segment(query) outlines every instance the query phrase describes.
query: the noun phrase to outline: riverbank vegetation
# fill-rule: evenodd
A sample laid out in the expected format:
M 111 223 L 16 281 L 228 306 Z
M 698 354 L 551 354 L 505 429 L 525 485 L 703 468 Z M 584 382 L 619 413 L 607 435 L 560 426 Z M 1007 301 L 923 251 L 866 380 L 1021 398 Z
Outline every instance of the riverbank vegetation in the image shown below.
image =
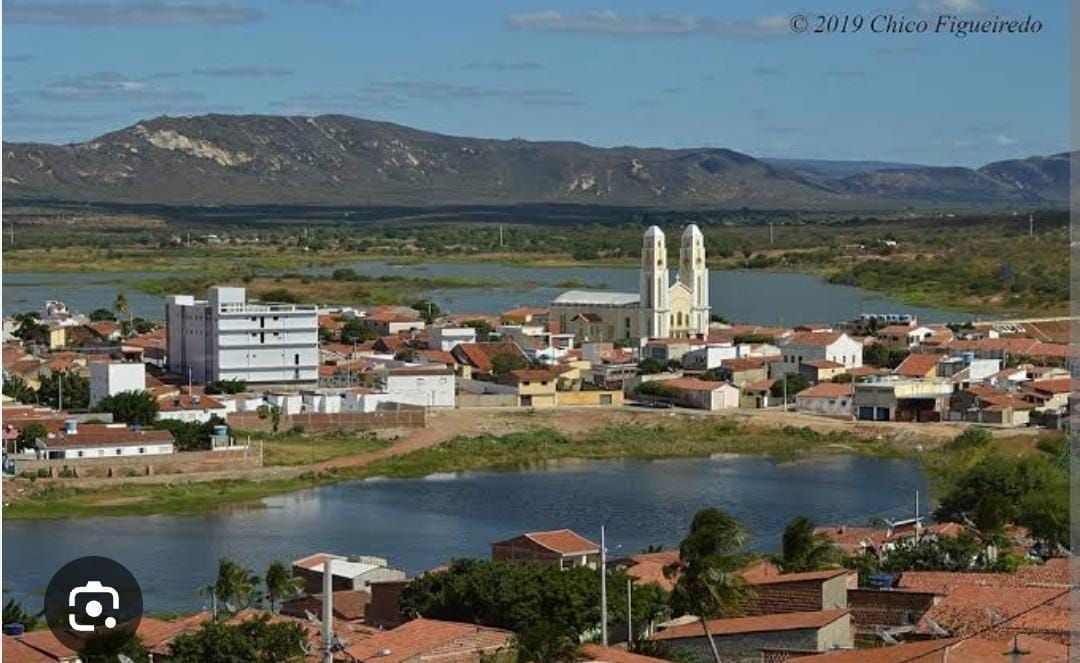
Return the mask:
M 21 234 L 16 247 L 5 250 L 5 271 L 86 272 L 117 271 L 198 273 L 198 278 L 225 275 L 281 274 L 319 266 L 339 266 L 361 260 L 386 260 L 399 263 L 442 261 L 480 261 L 519 265 L 564 266 L 637 265 L 643 226 L 655 223 L 673 232 L 691 220 L 704 228 L 711 268 L 776 270 L 813 273 L 834 282 L 878 290 L 913 304 L 977 311 L 1052 314 L 1066 311 L 1068 300 L 1068 230 L 1064 211 L 1040 210 L 1030 226 L 1026 214 L 1003 212 L 894 212 L 871 217 L 846 214 L 748 211 L 656 212 L 596 210 L 593 222 L 586 207 L 576 217 L 531 215 L 500 217 L 500 223 L 464 214 L 438 220 L 410 218 L 351 220 L 349 215 L 306 220 L 302 223 L 276 218 L 229 220 L 156 218 L 133 230 L 129 216 L 96 214 L 87 229 L 71 223 L 69 210 L 64 213 L 65 232 L 59 238 L 46 212 L 22 217 L 17 209 L 8 213 Z M 357 293 L 344 291 L 333 294 L 355 298 Z M 110 219 L 115 219 L 120 231 L 111 232 Z

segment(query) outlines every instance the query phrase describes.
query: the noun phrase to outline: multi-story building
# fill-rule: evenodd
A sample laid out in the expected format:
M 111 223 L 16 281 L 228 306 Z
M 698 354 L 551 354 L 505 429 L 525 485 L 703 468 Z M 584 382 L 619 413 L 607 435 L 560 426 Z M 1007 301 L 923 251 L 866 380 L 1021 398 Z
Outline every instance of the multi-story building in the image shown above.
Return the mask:
M 175 295 L 168 298 L 166 308 L 168 369 L 197 382 L 237 379 L 250 383 L 315 383 L 319 375 L 317 306 L 247 302 L 245 289 L 237 287 L 214 287 L 209 289 L 207 301 L 197 300 L 191 295 Z

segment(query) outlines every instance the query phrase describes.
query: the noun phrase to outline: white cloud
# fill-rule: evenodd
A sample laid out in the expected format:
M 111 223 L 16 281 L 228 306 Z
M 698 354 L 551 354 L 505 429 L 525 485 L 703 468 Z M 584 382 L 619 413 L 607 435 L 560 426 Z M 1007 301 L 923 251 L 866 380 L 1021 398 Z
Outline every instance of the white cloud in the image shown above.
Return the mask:
M 261 10 L 237 4 L 220 2 L 212 3 L 177 2 L 162 0 L 136 0 L 125 2 L 24 2 L 4 1 L 3 6 L 3 23 L 11 24 L 69 25 L 79 27 L 94 25 L 171 25 L 194 24 L 225 24 L 246 23 L 260 19 L 264 15 Z

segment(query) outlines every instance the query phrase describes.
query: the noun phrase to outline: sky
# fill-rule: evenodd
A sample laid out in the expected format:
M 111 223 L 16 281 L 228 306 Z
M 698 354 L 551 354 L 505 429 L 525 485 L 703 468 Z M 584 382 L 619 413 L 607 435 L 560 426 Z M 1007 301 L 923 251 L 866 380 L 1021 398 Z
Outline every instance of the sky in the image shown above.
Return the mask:
M 760 157 L 884 160 L 939 165 L 979 166 L 990 161 L 1065 151 L 1068 144 L 1068 3 L 991 0 L 899 0 L 872 10 L 873 1 L 803 0 L 694 1 L 688 0 L 534 0 L 515 2 L 424 0 L 3 0 L 3 140 L 77 143 L 158 115 L 195 115 L 214 112 L 307 115 L 336 113 L 395 122 L 437 132 L 482 137 L 580 141 L 600 146 L 725 147 Z M 933 29 L 942 13 L 968 19 L 1035 19 L 1042 30 L 1020 34 L 971 34 L 963 38 Z M 897 34 L 869 28 L 873 16 L 930 22 L 926 34 Z M 862 16 L 859 33 L 815 33 L 816 15 Z M 808 16 L 809 32 L 792 31 L 794 16 Z

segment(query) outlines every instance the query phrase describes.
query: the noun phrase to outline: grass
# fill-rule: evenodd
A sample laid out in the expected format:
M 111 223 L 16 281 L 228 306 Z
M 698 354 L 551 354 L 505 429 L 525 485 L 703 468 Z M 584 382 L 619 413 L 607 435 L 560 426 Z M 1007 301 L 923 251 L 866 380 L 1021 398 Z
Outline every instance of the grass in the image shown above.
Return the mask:
M 35 519 L 162 514 L 189 515 L 212 511 L 230 505 L 254 504 L 265 497 L 342 481 L 374 477 L 419 478 L 435 473 L 518 467 L 559 459 L 644 459 L 702 457 L 717 453 L 764 455 L 781 461 L 822 454 L 855 453 L 883 457 L 904 457 L 908 454 L 887 440 L 867 439 L 848 433 L 819 433 L 805 428 L 767 429 L 748 428 L 727 420 L 707 419 L 649 426 L 605 426 L 575 439 L 545 427 L 497 436 L 458 437 L 435 447 L 379 460 L 362 467 L 339 469 L 287 478 L 259 480 L 230 480 L 177 484 L 129 484 L 101 489 L 84 489 L 50 486 L 4 508 L 5 519 Z M 311 442 L 305 436 L 288 434 L 273 439 L 274 451 L 267 456 L 278 464 L 304 463 L 310 456 Z M 344 436 L 326 436 L 317 442 L 326 459 L 352 452 L 350 445 L 363 451 L 379 447 L 377 440 L 349 440 Z
M 264 464 L 268 466 L 290 466 L 310 464 L 382 449 L 392 444 L 369 434 L 335 433 L 315 435 L 288 432 L 275 435 L 271 435 L 255 433 L 251 434 L 252 443 L 263 445 Z M 237 434 L 242 437 L 247 436 L 246 432 Z

